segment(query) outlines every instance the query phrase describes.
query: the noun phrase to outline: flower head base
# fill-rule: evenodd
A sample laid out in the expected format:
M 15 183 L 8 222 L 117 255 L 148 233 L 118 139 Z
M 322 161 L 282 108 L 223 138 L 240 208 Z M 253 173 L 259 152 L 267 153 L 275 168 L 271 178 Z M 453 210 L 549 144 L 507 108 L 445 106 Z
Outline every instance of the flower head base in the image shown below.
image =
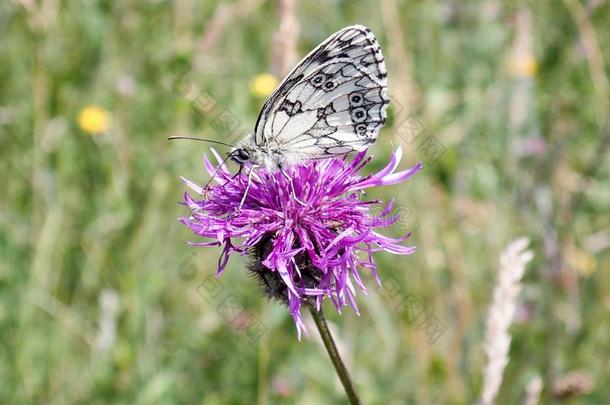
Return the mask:
M 191 215 L 180 220 L 196 234 L 214 240 L 203 242 L 192 242 L 196 246 L 223 246 L 217 274 L 223 273 L 231 253 L 252 254 L 255 262 L 249 267 L 258 277 L 268 295 L 279 298 L 286 303 L 296 324 L 299 337 L 305 329 L 301 316 L 301 305 L 311 303 L 319 308 L 324 297 L 330 298 L 339 312 L 347 303 L 358 313 L 355 299 L 356 287 L 366 293 L 359 271 L 365 269 L 370 270 L 379 285 L 380 283 L 372 253 L 383 250 L 395 254 L 407 255 L 413 253 L 416 248 L 402 245 L 409 235 L 397 239 L 380 235 L 375 229 L 388 227 L 399 219 L 398 215 L 391 215 L 393 204 L 392 200 L 376 215 L 372 210 L 382 206 L 379 200 L 368 201 L 362 200 L 360 191 L 372 187 L 400 183 L 421 170 L 421 163 L 405 171 L 395 172 L 402 155 L 400 147 L 392 156 L 388 165 L 378 173 L 363 177 L 357 172 L 369 162 L 365 152 L 360 152 L 351 160 L 337 158 L 305 162 L 285 169 L 289 178 L 280 172 L 269 172 L 260 168 L 253 172 L 250 186 L 241 209 L 240 204 L 248 185 L 248 173 L 241 173 L 234 176 L 221 165 L 219 156 L 213 151 L 221 166 L 215 166 L 205 157 L 205 167 L 211 175 L 218 171 L 214 178 L 217 184 L 205 190 L 188 180 L 182 179 L 190 188 L 204 197 L 199 200 L 185 192 L 185 203 L 192 211 Z M 292 194 L 291 180 L 298 200 Z

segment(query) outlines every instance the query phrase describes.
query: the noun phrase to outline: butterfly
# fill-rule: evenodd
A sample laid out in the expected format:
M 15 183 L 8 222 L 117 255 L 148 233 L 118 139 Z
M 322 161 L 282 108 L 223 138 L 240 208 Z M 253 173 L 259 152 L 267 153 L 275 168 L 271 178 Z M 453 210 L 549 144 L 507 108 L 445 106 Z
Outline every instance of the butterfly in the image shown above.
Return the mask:
M 387 71 L 379 43 L 369 28 L 361 25 L 353 25 L 342 29 L 329 37 L 309 53 L 283 80 L 264 104 L 256 122 L 254 133 L 246 135 L 229 153 L 229 157 L 242 167 L 247 164 L 253 167 L 265 167 L 268 171 L 282 170 L 287 166 L 308 160 L 329 158 L 363 150 L 375 141 L 386 119 L 386 111 L 389 101 L 387 94 Z
M 298 203 L 304 204 L 297 198 L 292 180 L 284 170 L 285 167 L 309 160 L 330 158 L 364 150 L 375 141 L 386 120 L 386 111 L 389 101 L 387 94 L 387 72 L 383 55 L 379 43 L 370 29 L 360 24 L 343 28 L 329 37 L 309 53 L 283 80 L 264 104 L 256 122 L 254 133 L 247 135 L 234 146 L 220 141 L 182 136 L 173 136 L 168 139 L 190 139 L 215 143 L 233 147 L 227 157 L 240 165 L 239 174 L 246 165 L 250 167 L 246 189 L 240 204 L 241 208 L 246 198 L 255 168 L 263 167 L 270 171 L 279 171 L 289 180 L 293 196 Z

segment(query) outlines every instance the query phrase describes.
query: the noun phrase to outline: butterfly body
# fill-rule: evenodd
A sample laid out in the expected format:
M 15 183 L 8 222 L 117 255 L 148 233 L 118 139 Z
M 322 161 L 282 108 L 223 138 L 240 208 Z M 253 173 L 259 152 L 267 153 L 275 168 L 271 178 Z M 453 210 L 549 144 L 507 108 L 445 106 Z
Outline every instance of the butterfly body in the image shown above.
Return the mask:
M 369 29 L 360 25 L 354 25 L 343 29 L 332 35 L 313 50 L 291 71 L 265 103 L 259 116 L 253 133 L 243 138 L 231 151 L 230 158 L 242 165 L 262 166 L 272 171 L 307 160 L 329 158 L 365 149 L 376 140 L 379 131 L 386 119 L 386 109 L 389 102 L 387 95 L 387 74 L 381 49 L 375 37 Z

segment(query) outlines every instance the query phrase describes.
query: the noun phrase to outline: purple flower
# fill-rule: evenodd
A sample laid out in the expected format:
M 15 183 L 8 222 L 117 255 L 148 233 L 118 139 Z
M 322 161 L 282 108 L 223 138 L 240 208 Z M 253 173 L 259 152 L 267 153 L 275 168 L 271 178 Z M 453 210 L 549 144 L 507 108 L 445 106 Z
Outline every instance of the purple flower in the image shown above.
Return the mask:
M 299 339 L 305 328 L 301 315 L 301 305 L 308 303 L 315 304 L 318 310 L 324 297 L 329 297 L 339 312 L 348 303 L 358 313 L 355 297 L 355 285 L 366 294 L 366 289 L 361 278 L 360 269 L 370 270 L 378 284 L 381 285 L 372 253 L 380 251 L 407 256 L 415 251 L 415 247 L 401 244 L 410 234 L 400 238 L 390 238 L 376 232 L 376 228 L 387 228 L 398 220 L 400 216 L 392 214 L 393 200 L 383 208 L 380 200 L 365 201 L 360 191 L 371 187 L 396 184 L 404 181 L 421 169 L 421 163 L 407 170 L 396 172 L 402 153 L 400 147 L 392 156 L 387 166 L 378 173 L 362 177 L 359 172 L 370 160 L 363 151 L 350 160 L 342 158 L 309 161 L 284 169 L 294 184 L 294 191 L 299 201 L 294 198 L 290 180 L 280 172 L 269 172 L 261 168 L 255 169 L 243 206 L 239 207 L 248 184 L 248 167 L 237 175 L 231 174 L 221 163 L 220 157 L 212 150 L 220 166 L 215 166 L 205 156 L 204 161 L 207 170 L 217 183 L 206 190 L 183 178 L 186 185 L 199 194 L 199 200 L 185 192 L 184 202 L 191 210 L 191 215 L 179 219 L 196 234 L 212 240 L 190 243 L 196 246 L 224 246 L 219 261 L 217 276 L 223 272 L 232 253 L 251 254 L 254 260 L 250 268 L 262 284 L 267 295 L 278 298 L 286 303 L 296 324 Z

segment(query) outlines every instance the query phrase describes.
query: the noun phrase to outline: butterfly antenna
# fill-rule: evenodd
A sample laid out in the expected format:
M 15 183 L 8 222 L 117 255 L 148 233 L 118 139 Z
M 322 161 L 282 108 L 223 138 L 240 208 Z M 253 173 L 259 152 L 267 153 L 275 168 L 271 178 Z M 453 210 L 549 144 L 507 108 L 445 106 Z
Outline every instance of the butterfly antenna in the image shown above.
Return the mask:
M 171 136 L 167 139 L 170 140 L 182 139 L 185 140 L 192 140 L 206 142 L 218 144 L 230 147 L 234 147 L 235 146 L 224 142 L 213 140 L 195 137 L 183 136 Z
M 193 140 L 197 141 L 213 143 L 230 147 L 235 147 L 235 146 L 224 142 L 202 138 L 186 136 L 170 136 L 167 140 L 178 140 L 176 139 L 185 140 Z M 202 191 L 202 193 L 204 196 L 209 188 L 209 186 L 212 181 L 216 176 L 221 168 L 225 165 L 226 161 L 232 156 L 230 153 L 227 156 L 217 168 L 208 182 L 207 182 Z

